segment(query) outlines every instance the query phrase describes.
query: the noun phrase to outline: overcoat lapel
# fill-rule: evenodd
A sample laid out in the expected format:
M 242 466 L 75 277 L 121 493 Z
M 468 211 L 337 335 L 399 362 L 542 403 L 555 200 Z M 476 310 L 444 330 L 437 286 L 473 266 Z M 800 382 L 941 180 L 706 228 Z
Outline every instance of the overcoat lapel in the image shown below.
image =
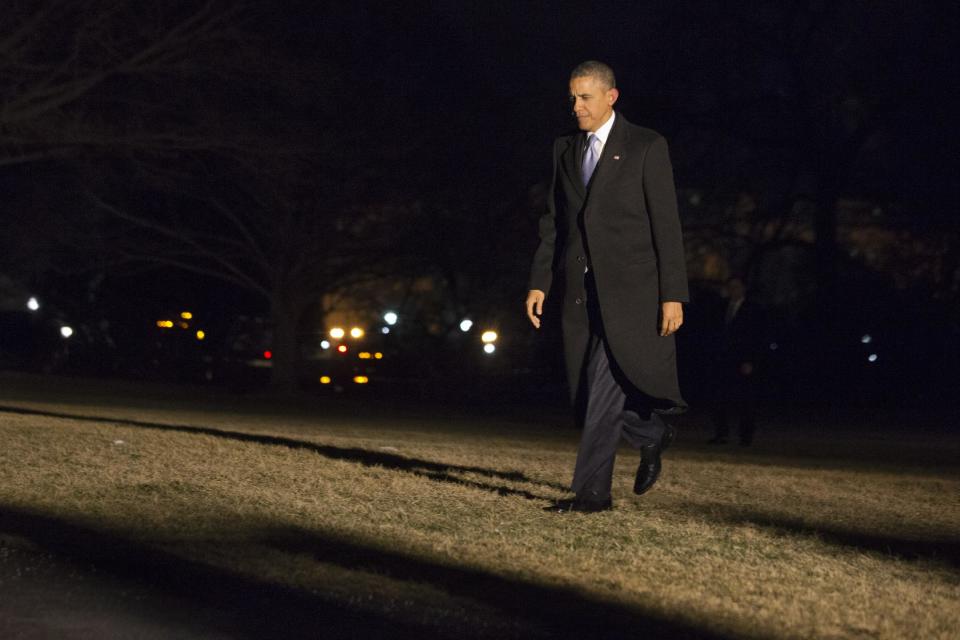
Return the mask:
M 567 180 L 571 183 L 581 199 L 586 198 L 586 189 L 583 183 L 580 167 L 579 151 L 582 147 L 584 143 L 584 134 L 580 133 L 572 137 L 569 142 L 561 157 L 561 164 Z
M 626 157 L 626 151 L 629 135 L 627 127 L 623 126 L 624 118 L 618 115 L 611 130 L 599 161 L 595 169 L 587 189 L 587 195 L 594 191 L 603 191 L 604 184 L 616 178 L 620 167 Z

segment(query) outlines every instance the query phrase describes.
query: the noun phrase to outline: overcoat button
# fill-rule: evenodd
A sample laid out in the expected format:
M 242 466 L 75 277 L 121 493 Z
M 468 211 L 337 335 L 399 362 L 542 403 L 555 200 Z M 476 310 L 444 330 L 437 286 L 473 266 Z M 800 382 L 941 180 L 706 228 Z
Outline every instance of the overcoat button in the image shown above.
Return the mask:
M 585 259 L 585 257 L 581 255 L 582 256 L 577 256 L 577 258 L 576 258 L 578 262 L 583 263 Z
M 575 302 L 577 305 L 582 304 L 582 299 L 578 297 L 579 298 L 576 298 Z

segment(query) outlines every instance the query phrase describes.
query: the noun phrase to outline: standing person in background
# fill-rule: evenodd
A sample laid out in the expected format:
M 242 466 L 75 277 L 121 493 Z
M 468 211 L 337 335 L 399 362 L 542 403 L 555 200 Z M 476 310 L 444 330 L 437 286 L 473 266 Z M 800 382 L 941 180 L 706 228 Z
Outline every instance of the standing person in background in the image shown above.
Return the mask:
M 557 138 L 553 148 L 553 177 L 546 210 L 540 221 L 540 242 L 532 264 L 525 310 L 535 329 L 541 327 L 544 300 L 556 274 L 563 283 L 562 322 L 567 373 L 574 405 L 581 409 L 583 433 L 571 486 L 577 497 L 554 505 L 551 510 L 593 512 L 610 509 L 614 459 L 621 437 L 642 452 L 633 490 L 638 495 L 650 490 L 661 473 L 661 454 L 674 439 L 675 431 L 659 414 L 682 412 L 686 407 L 678 386 L 674 332 L 683 324 L 683 303 L 689 300 L 681 227 L 666 140 L 653 130 L 634 125 L 612 109 L 619 95 L 612 69 L 601 62 L 587 61 L 572 70 L 569 85 L 571 107 L 580 131 Z
M 758 374 L 765 343 L 764 317 L 762 308 L 748 298 L 744 280 L 738 277 L 731 277 L 726 284 L 728 301 L 722 327 L 717 361 L 716 384 L 716 396 L 713 408 L 715 435 L 707 442 L 711 444 L 727 444 L 730 430 L 728 420 L 735 415 L 739 420 L 739 443 L 746 447 L 752 443 L 755 430 L 755 411 Z

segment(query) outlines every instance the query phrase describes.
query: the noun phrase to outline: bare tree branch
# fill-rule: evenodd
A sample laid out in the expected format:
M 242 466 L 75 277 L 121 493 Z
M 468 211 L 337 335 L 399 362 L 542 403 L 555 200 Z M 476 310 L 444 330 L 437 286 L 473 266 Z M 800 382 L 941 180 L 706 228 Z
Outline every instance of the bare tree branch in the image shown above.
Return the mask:
M 174 229 L 145 218 L 131 214 L 102 200 L 94 194 L 88 194 L 89 199 L 98 207 L 119 219 L 138 227 L 152 231 L 170 240 L 176 245 L 189 247 L 193 255 L 206 258 L 222 267 L 222 274 L 224 278 L 229 278 L 232 282 L 241 283 L 246 288 L 263 293 L 267 288 L 241 269 L 234 261 L 230 259 L 222 252 L 217 252 L 195 240 L 186 229 Z M 162 252 L 155 252 L 156 261 L 161 263 L 167 260 Z
M 221 270 L 211 268 L 186 260 L 182 260 L 153 253 L 145 254 L 138 254 L 121 250 L 120 255 L 127 260 L 146 264 L 171 266 L 197 274 L 214 278 L 235 286 L 261 294 L 268 302 L 270 298 L 270 290 L 256 285 L 252 286 L 247 280 L 233 277 Z
M 215 75 L 235 66 L 226 51 L 242 49 L 246 37 L 237 27 L 246 17 L 240 6 L 211 0 L 189 9 L 168 26 L 150 24 L 143 16 L 132 17 L 124 3 L 94 3 L 81 7 L 56 0 L 42 0 L 40 7 L 28 13 L 22 9 L 0 25 L 0 164 L 9 165 L 49 158 L 41 152 L 77 147 L 125 153 L 133 149 L 155 154 L 173 150 L 206 150 L 238 154 L 263 147 L 262 139 L 218 131 L 213 126 L 184 127 L 181 109 L 169 109 L 168 125 L 162 125 L 163 101 L 143 101 L 140 106 L 106 106 L 123 114 L 124 123 L 101 112 L 105 101 L 123 100 L 123 91 L 107 81 L 124 76 L 136 82 L 183 80 L 193 75 Z M 140 123 L 140 114 L 149 114 L 148 127 Z M 16 150 L 17 144 L 33 147 L 25 152 Z M 212 50 L 224 51 L 211 57 Z

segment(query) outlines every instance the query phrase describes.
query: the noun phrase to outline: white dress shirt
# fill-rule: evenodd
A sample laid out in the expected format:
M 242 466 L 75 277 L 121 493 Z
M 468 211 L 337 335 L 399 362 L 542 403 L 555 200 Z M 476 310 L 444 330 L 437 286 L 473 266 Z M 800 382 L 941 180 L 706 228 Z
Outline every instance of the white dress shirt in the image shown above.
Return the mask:
M 610 118 L 595 132 L 586 134 L 585 141 L 589 139 L 590 135 L 595 135 L 599 141 L 599 147 L 597 155 L 598 163 L 602 153 L 606 142 L 613 125 L 616 115 L 615 111 L 611 113 Z

